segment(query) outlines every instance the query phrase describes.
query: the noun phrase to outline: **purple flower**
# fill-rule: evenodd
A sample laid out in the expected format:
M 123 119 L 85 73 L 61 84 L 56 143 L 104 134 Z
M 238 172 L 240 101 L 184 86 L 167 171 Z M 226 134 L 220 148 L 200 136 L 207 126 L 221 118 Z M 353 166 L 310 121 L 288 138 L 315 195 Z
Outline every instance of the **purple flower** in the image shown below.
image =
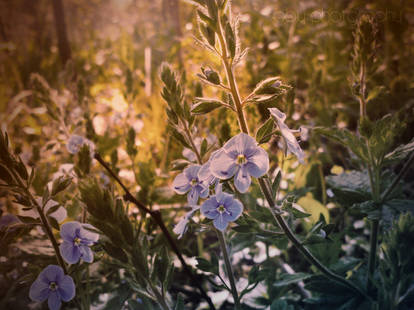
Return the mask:
M 93 245 L 99 238 L 98 234 L 86 229 L 87 228 L 93 228 L 93 226 L 86 224 L 81 224 L 78 222 L 67 222 L 61 226 L 60 234 L 64 242 L 60 246 L 60 252 L 65 261 L 70 264 L 74 264 L 78 262 L 81 257 L 84 261 L 90 263 L 93 261 L 93 253 L 89 246 Z
M 275 121 L 286 143 L 288 150 L 295 155 L 298 159 L 300 163 L 304 163 L 305 154 L 304 153 L 300 147 L 294 135 L 292 130 L 288 128 L 288 127 L 284 122 L 286 118 L 286 115 L 282 112 L 276 108 L 269 108 L 268 110 Z
M 54 265 L 49 265 L 41 272 L 37 278 L 32 284 L 30 289 L 29 296 L 33 301 L 42 302 L 48 299 L 48 305 L 50 310 L 56 310 L 60 309 L 62 300 L 67 302 L 73 299 L 75 295 L 75 285 L 73 279 L 69 276 L 64 274 L 63 270 L 60 266 Z
M 215 177 L 222 179 L 228 179 L 235 175 L 234 182 L 235 186 L 239 192 L 244 193 L 247 191 L 251 183 L 251 176 L 258 178 L 264 175 L 268 171 L 269 165 L 269 160 L 267 152 L 262 148 L 258 146 L 255 139 L 244 133 L 240 133 L 229 140 L 211 159 L 210 170 Z
M 204 202 L 201 206 L 201 213 L 208 218 L 213 220 L 213 223 L 216 228 L 222 231 L 224 231 L 228 225 L 228 223 L 236 220 L 242 213 L 243 207 L 242 203 L 238 200 L 233 198 L 233 195 L 228 194 L 223 192 L 219 192 L 219 193 L 211 197 Z
M 200 196 L 202 199 L 207 197 L 209 192 L 209 188 L 206 184 L 199 180 L 198 173 L 200 169 L 200 165 L 192 165 L 184 169 L 183 173 L 177 175 L 173 182 L 173 187 L 175 192 L 179 194 L 184 194 L 188 192 L 187 197 L 189 205 L 196 205 Z

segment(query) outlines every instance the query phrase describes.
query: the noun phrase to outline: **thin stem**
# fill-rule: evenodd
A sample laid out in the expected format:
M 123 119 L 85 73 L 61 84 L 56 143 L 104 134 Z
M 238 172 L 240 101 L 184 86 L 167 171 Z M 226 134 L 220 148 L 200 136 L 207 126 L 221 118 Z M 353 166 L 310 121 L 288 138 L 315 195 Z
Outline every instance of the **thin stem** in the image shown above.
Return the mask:
M 194 275 L 192 271 L 188 266 L 185 261 L 176 243 L 164 223 L 160 211 L 156 210 L 151 210 L 133 196 L 116 174 L 102 158 L 99 153 L 95 153 L 94 157 L 106 170 L 116 181 L 122 188 L 125 193 L 124 199 L 131 202 L 137 206 L 138 208 L 144 215 L 148 213 L 152 217 L 163 233 L 167 240 L 171 248 L 177 256 L 180 261 L 182 266 L 187 273 L 191 276 L 193 281 L 199 290 L 204 299 L 206 300 L 209 305 L 210 309 L 215 310 L 215 307 L 210 298 L 205 291 L 199 281 Z
M 241 309 L 240 303 L 237 290 L 235 283 L 234 276 L 232 269 L 231 263 L 229 257 L 227 247 L 225 242 L 223 233 L 221 231 L 217 230 L 216 230 L 220 245 L 222 251 L 226 269 L 227 275 L 230 281 L 231 292 L 234 300 L 235 305 L 235 309 L 237 310 Z
M 65 263 L 60 253 L 58 244 L 53 234 L 52 229 L 46 217 L 43 212 L 43 210 L 30 191 L 23 183 L 17 175 L 12 169 L 9 169 L 20 188 L 24 189 L 24 190 L 39 214 L 42 224 L 45 229 L 47 235 L 53 246 L 57 260 L 59 264 L 67 275 L 67 269 Z
M 258 179 L 262 191 L 270 207 L 270 209 L 276 221 L 283 230 L 289 239 L 298 250 L 298 251 L 304 255 L 309 262 L 319 269 L 320 272 L 330 279 L 341 284 L 362 295 L 370 299 L 370 297 L 356 285 L 331 271 L 318 260 L 298 239 L 291 230 L 281 214 L 281 212 L 273 199 L 270 191 L 262 179 Z M 226 47 L 221 26 L 220 24 L 218 35 L 222 50 L 222 61 L 226 70 L 227 77 L 229 82 L 237 112 L 240 128 L 242 132 L 249 134 L 247 125 L 240 99 L 238 90 L 231 66 L 228 61 Z
M 188 127 L 185 121 L 182 121 L 186 135 L 187 135 L 189 141 L 194 153 L 196 153 L 195 154 L 200 165 L 202 164 L 202 159 L 200 154 L 192 138 L 192 136 Z

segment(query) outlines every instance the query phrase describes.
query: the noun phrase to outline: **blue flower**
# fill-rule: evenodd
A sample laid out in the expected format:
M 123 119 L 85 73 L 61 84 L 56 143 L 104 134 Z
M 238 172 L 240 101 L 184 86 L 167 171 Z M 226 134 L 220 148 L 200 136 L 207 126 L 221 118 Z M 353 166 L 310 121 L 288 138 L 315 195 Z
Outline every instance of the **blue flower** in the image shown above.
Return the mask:
M 229 222 L 235 221 L 241 214 L 243 210 L 243 204 L 238 200 L 233 198 L 233 195 L 228 194 L 223 192 L 220 192 L 206 200 L 201 206 L 201 213 L 208 218 L 213 220 L 214 226 L 219 230 L 224 231 L 227 227 Z
M 198 201 L 199 197 L 204 198 L 208 196 L 209 191 L 209 187 L 203 182 L 198 178 L 198 173 L 200 169 L 200 165 L 192 165 L 184 169 L 183 173 L 177 175 L 173 182 L 173 187 L 175 192 L 179 194 L 184 194 L 188 192 L 187 198 L 189 205 L 196 205 Z
M 182 217 L 175 227 L 174 226 L 173 232 L 178 235 L 178 239 L 182 238 L 183 234 L 186 232 L 188 223 L 194 212 L 201 208 L 199 207 L 201 206 L 194 206 L 191 211 L 187 212 L 184 217 Z
M 99 239 L 99 235 L 85 228 L 94 228 L 88 224 L 81 224 L 78 222 L 67 222 L 61 226 L 60 234 L 64 242 L 60 246 L 60 252 L 65 261 L 70 264 L 74 264 L 78 262 L 81 257 L 84 261 L 90 263 L 93 261 L 93 253 L 89 246 L 93 245 Z
M 50 310 L 56 310 L 60 309 L 62 300 L 67 302 L 73 299 L 75 295 L 75 285 L 73 279 L 69 276 L 64 274 L 63 270 L 60 266 L 54 265 L 49 265 L 41 272 L 37 278 L 32 284 L 30 288 L 29 296 L 33 301 L 42 302 L 48 299 L 48 305 Z
M 289 129 L 287 125 L 284 122 L 286 118 L 286 115 L 282 112 L 276 108 L 269 108 L 268 110 L 275 121 L 286 143 L 288 150 L 295 155 L 298 159 L 300 163 L 304 163 L 305 154 L 304 153 L 300 147 L 298 142 L 293 134 L 293 130 Z
M 69 139 L 66 145 L 66 147 L 69 153 L 73 154 L 77 154 L 80 150 L 83 145 L 88 145 L 90 150 L 91 156 L 92 157 L 93 157 L 95 146 L 93 142 L 81 136 L 77 135 L 72 135 Z
M 251 176 L 258 178 L 266 174 L 269 168 L 269 160 L 267 152 L 262 148 L 258 146 L 255 139 L 244 133 L 240 133 L 232 138 L 216 153 L 212 157 L 210 167 L 211 173 L 218 178 L 223 179 L 228 179 L 235 175 L 234 182 L 235 186 L 239 192 L 244 193 L 247 191 L 251 183 Z

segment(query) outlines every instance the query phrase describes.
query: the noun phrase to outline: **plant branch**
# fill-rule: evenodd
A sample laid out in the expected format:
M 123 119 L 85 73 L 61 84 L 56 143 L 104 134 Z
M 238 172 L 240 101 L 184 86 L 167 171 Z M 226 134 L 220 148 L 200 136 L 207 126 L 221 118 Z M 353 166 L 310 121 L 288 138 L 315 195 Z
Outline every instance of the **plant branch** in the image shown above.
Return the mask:
M 133 196 L 127 188 L 115 173 L 109 166 L 102 158 L 99 153 L 95 153 L 94 157 L 106 170 L 116 181 L 122 188 L 125 193 L 124 199 L 131 202 L 137 206 L 140 211 L 144 214 L 148 214 L 152 217 L 163 233 L 167 240 L 171 248 L 177 256 L 180 261 L 182 266 L 187 273 L 191 276 L 193 281 L 198 288 L 201 294 L 206 301 L 209 305 L 210 309 L 215 310 L 214 305 L 203 288 L 200 282 L 194 275 L 192 271 L 188 266 L 185 261 L 174 239 L 163 222 L 161 212 L 157 210 L 151 210 Z
M 299 251 L 301 253 L 305 256 L 310 263 L 317 267 L 320 272 L 330 279 L 345 286 L 354 291 L 370 299 L 368 295 L 356 285 L 342 277 L 334 273 L 321 263 L 300 241 L 291 230 L 281 214 L 280 208 L 276 204 L 272 196 L 263 179 L 258 179 L 262 191 L 270 207 L 270 209 L 276 221 L 283 230 L 289 239 Z M 228 61 L 226 47 L 221 26 L 220 24 L 218 35 L 222 50 L 222 60 L 232 92 L 233 99 L 236 107 L 240 128 L 242 132 L 249 134 L 247 125 L 240 99 L 239 93 L 231 66 Z

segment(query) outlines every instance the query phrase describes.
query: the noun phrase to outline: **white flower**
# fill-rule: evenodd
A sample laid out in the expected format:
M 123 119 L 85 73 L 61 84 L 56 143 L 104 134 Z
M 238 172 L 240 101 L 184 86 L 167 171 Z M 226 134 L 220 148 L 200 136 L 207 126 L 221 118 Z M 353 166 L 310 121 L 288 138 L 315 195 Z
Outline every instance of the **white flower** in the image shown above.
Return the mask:
M 286 115 L 278 109 L 276 108 L 269 108 L 268 110 L 275 121 L 286 143 L 288 150 L 295 155 L 298 159 L 300 163 L 304 163 L 304 161 L 305 155 L 303 151 L 300 147 L 294 135 L 292 130 L 288 128 L 288 127 L 284 122 L 286 118 Z

